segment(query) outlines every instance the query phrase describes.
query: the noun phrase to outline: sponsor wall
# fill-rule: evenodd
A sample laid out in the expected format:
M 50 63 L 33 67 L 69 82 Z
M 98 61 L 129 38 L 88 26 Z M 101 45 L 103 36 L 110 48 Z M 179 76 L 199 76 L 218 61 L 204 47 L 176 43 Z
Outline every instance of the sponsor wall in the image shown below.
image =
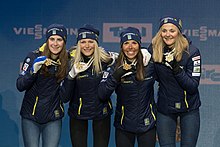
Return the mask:
M 0 7 L 0 16 L 1 20 L 0 27 L 1 55 L 0 53 L 0 114 L 1 118 L 0 127 L 0 146 L 5 147 L 22 147 L 23 145 L 20 124 L 20 117 L 19 113 L 23 95 L 25 93 L 19 93 L 15 87 L 16 79 L 19 73 L 20 64 L 23 60 L 29 51 L 36 49 L 45 42 L 45 36 L 46 27 L 52 23 L 60 23 L 65 25 L 68 30 L 68 38 L 67 47 L 69 48 L 75 44 L 77 29 L 86 23 L 91 23 L 101 30 L 100 41 L 100 45 L 107 50 L 119 52 L 119 31 L 125 27 L 132 26 L 139 28 L 143 37 L 142 41 L 144 46 L 148 46 L 152 38 L 155 34 L 158 28 L 159 18 L 166 15 L 173 15 L 182 18 L 183 24 L 183 33 L 190 37 L 194 44 L 200 49 L 202 57 L 202 73 L 200 91 L 202 104 L 201 109 L 201 128 L 197 147 L 214 147 L 219 146 L 220 132 L 220 117 L 219 115 L 220 109 L 219 105 L 220 101 L 219 91 L 220 87 L 220 62 L 219 58 L 220 54 L 220 20 L 218 16 L 220 3 L 219 1 L 201 0 L 188 1 L 190 0 L 181 1 L 169 0 L 170 1 L 156 0 L 141 0 L 137 1 L 129 0 L 125 0 L 115 1 L 117 0 L 72 1 L 40 0 L 31 2 L 26 0 L 22 1 L 9 1 L 4 2 Z M 68 128 L 68 115 L 64 117 L 63 129 L 60 147 L 64 147 L 71 146 L 70 143 Z M 110 146 L 114 147 L 114 127 L 112 126 L 110 142 Z M 112 98 L 115 107 L 115 94 Z M 91 137 L 88 144 L 92 144 Z M 91 136 L 91 130 L 89 130 L 90 136 Z M 66 105 L 66 111 L 68 106 Z

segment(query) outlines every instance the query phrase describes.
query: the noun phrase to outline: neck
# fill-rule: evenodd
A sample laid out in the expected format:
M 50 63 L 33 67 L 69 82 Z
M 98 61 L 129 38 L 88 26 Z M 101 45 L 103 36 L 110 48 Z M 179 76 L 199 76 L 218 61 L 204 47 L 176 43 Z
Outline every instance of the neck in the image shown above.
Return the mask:
M 51 55 L 51 59 L 56 60 L 58 57 L 58 55 L 52 54 Z

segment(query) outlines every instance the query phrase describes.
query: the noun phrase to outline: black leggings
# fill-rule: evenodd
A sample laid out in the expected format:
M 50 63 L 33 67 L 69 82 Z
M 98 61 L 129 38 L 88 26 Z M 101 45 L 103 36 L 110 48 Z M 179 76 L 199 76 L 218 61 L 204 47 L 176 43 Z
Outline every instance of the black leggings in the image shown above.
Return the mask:
M 94 120 L 92 121 L 93 133 L 93 147 L 108 147 L 109 140 L 110 136 L 110 132 L 111 122 L 110 116 L 100 120 Z M 88 126 L 88 120 L 81 120 L 70 118 L 70 133 L 72 145 L 72 147 L 87 147 Z
M 116 147 L 134 147 L 135 143 L 135 137 L 137 137 L 137 139 L 138 147 L 155 147 L 156 139 L 156 128 L 154 128 L 144 133 L 141 133 L 137 134 L 121 130 L 120 129 L 116 129 L 115 134 L 116 143 Z

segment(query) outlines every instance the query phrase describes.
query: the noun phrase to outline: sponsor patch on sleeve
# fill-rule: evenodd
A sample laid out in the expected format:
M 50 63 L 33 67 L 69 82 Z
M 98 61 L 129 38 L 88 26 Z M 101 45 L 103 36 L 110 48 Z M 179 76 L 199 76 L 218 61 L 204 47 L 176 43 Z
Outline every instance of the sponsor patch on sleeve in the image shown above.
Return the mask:
M 27 71 L 27 70 L 29 66 L 29 64 L 25 63 L 24 64 L 22 69 L 23 71 Z
M 193 72 L 196 73 L 200 73 L 200 66 L 196 66 L 193 68 Z
M 200 60 L 197 60 L 193 61 L 194 66 L 199 66 L 200 64 Z
M 103 78 L 107 78 L 109 74 L 109 72 L 104 72 L 103 74 Z
M 200 73 L 192 73 L 192 76 L 200 76 Z
M 199 60 L 200 60 L 200 56 L 196 56 L 192 58 L 192 61 Z

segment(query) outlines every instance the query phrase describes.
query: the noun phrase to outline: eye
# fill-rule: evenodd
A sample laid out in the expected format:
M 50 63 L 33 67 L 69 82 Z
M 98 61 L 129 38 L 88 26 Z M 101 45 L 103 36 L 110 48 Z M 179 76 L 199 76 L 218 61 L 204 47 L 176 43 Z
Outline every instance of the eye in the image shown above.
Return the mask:
M 130 43 L 127 41 L 126 42 L 122 43 L 126 45 Z
M 82 44 L 86 43 L 86 41 L 82 40 L 79 42 Z
M 52 37 L 49 38 L 50 41 L 54 41 L 56 39 Z
M 176 30 L 172 29 L 169 31 L 172 33 L 176 32 Z
M 62 42 L 64 40 L 62 38 L 58 38 L 57 41 Z
M 132 41 L 132 44 L 137 45 L 135 44 L 139 44 L 135 41 Z
M 168 31 L 166 29 L 162 29 L 163 34 L 164 33 Z
M 89 40 L 89 43 L 94 43 L 94 40 Z

